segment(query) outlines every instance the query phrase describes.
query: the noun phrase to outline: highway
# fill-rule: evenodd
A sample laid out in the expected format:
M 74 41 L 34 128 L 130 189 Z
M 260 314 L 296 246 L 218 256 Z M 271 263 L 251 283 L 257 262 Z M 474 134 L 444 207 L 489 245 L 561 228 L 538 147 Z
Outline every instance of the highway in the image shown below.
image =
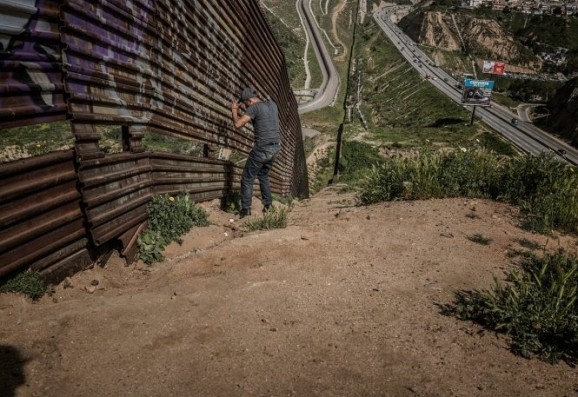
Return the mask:
M 513 113 L 506 107 L 494 103 L 490 106 L 475 106 L 475 115 L 481 119 L 487 125 L 500 133 L 517 147 L 522 150 L 533 155 L 538 155 L 544 152 L 554 151 L 559 157 L 574 165 L 578 165 L 578 150 L 535 126 L 529 122 L 521 120 L 515 126 L 511 122 L 513 118 L 518 119 L 518 115 Z M 457 103 L 462 104 L 462 89 L 457 88 L 458 81 L 440 68 L 406 35 L 391 21 L 391 13 L 401 6 L 394 5 L 380 10 L 372 14 L 375 20 L 391 41 L 410 64 L 425 78 L 429 76 L 428 80 L 431 84 Z M 470 105 L 463 106 L 471 112 L 474 107 Z M 491 80 L 491 78 L 483 78 L 482 80 Z
M 308 36 L 313 47 L 322 72 L 323 81 L 316 95 L 312 101 L 299 105 L 298 112 L 301 114 L 320 109 L 333 104 L 339 88 L 339 75 L 325 46 L 313 14 L 311 8 L 311 0 L 298 0 L 297 9 L 304 26 L 305 31 Z

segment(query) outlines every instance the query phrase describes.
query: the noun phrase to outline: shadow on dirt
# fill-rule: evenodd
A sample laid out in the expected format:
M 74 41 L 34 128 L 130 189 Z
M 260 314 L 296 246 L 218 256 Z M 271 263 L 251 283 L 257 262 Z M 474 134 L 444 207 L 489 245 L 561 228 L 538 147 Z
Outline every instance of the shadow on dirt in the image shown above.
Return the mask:
M 15 347 L 8 345 L 0 345 L 0 394 L 4 397 L 12 397 L 16 395 L 16 389 L 25 383 L 26 379 L 24 372 L 24 365 L 27 360 L 23 358 L 20 352 Z

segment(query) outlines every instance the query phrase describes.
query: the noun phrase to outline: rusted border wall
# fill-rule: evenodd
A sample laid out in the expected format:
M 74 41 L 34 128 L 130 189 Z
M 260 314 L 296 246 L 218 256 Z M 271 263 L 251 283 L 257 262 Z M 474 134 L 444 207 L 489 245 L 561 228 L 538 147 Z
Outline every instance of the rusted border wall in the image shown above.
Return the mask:
M 241 169 L 226 158 L 195 157 L 145 151 L 141 141 L 147 131 L 187 139 L 209 148 L 212 153 L 235 152 L 246 155 L 252 147 L 253 135 L 250 126 L 236 131 L 230 119 L 230 105 L 243 86 L 254 86 L 264 99 L 272 99 L 279 104 L 282 139 L 282 151 L 271 173 L 272 190 L 277 194 L 308 197 L 307 173 L 297 106 L 289 84 L 284 57 L 256 0 L 206 0 L 202 1 L 168 0 L 26 0 L 18 2 L 0 2 L 0 129 L 69 119 L 75 140 L 75 150 L 0 165 L 0 277 L 20 268 L 31 267 L 57 279 L 75 266 L 82 266 L 97 257 L 101 249 L 115 246 L 130 260 L 136 252 L 136 238 L 146 224 L 146 206 L 153 194 L 188 191 L 196 201 L 221 198 L 239 186 Z M 98 125 L 117 125 L 122 127 L 123 153 L 107 154 L 101 149 Z
M 151 154 L 152 176 L 155 194 L 173 193 L 187 191 L 195 201 L 205 201 L 223 197 L 230 193 L 234 187 L 239 185 L 242 169 L 230 162 L 224 163 L 220 161 L 166 153 L 155 153 Z
M 69 150 L 17 161 L 0 167 L 0 248 L 0 277 L 20 269 L 30 267 L 50 279 L 58 279 L 77 270 L 92 260 L 89 251 L 89 241 L 86 235 L 81 195 L 78 189 L 78 180 L 73 150 Z
M 103 159 L 80 162 L 79 177 L 88 228 L 93 242 L 96 246 L 100 246 L 114 239 L 143 222 L 147 219 L 146 207 L 150 199 L 153 181 L 151 177 L 151 167 L 149 153 L 144 152 L 136 154 L 123 153 L 107 156 Z
M 0 2 L 0 128 L 28 125 L 66 118 L 74 123 L 77 157 L 81 161 L 104 157 L 97 144 L 100 138 L 94 127 L 99 124 L 120 125 L 126 128 L 129 136 L 128 152 L 142 151 L 141 139 L 145 130 L 175 136 L 247 154 L 253 142 L 251 129 L 236 130 L 231 124 L 229 105 L 243 86 L 254 86 L 262 97 L 274 100 L 279 104 L 283 145 L 281 153 L 271 175 L 276 193 L 304 197 L 308 196 L 307 175 L 297 105 L 290 88 L 284 57 L 256 0 L 206 0 L 202 1 L 168 0 L 27 0 L 19 2 Z
M 307 178 L 302 151 L 302 139 L 296 103 L 289 84 L 284 57 L 256 0 L 208 0 L 201 2 L 178 0 L 132 0 L 128 8 L 126 0 L 96 0 L 90 4 L 83 0 L 67 0 L 62 7 L 62 36 L 69 110 L 74 122 L 83 132 L 76 138 L 84 143 L 78 149 L 80 160 L 88 160 L 100 157 L 96 146 L 99 136 L 82 125 L 114 124 L 145 128 L 149 130 L 231 149 L 241 153 L 248 153 L 254 140 L 250 129 L 236 130 L 230 120 L 230 103 L 244 86 L 254 86 L 264 98 L 270 98 L 279 103 L 283 145 L 281 155 L 271 174 L 278 193 L 305 196 L 300 179 Z M 131 134 L 133 147 L 138 147 L 139 134 Z M 92 136 L 92 148 L 86 136 Z
M 94 262 L 100 256 L 115 247 L 130 261 L 135 257 L 137 235 L 144 229 L 147 219 L 146 207 L 153 195 L 158 194 L 188 192 L 195 201 L 200 202 L 224 197 L 240 179 L 242 169 L 229 162 L 175 154 L 151 152 L 114 154 L 101 159 L 82 162 L 82 170 L 77 171 L 74 151 L 70 150 L 16 161 L 0 166 L 0 278 L 22 268 L 31 268 L 39 272 L 49 280 L 59 280 Z

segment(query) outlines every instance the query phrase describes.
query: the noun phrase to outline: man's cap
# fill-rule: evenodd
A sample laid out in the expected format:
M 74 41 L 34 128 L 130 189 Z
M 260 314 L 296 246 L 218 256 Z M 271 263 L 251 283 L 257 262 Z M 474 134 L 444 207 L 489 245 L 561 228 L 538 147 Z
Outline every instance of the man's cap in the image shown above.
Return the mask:
M 257 94 L 254 88 L 248 87 L 242 90 L 240 95 L 238 100 L 242 102 L 257 96 Z

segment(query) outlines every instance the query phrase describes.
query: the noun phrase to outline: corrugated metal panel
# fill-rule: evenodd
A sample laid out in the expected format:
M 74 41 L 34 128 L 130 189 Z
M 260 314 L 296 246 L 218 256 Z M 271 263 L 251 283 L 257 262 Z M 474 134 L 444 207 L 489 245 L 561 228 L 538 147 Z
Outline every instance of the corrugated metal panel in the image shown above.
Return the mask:
M 256 0 L 206 0 L 200 3 L 181 0 L 97 0 L 90 2 L 83 0 L 24 0 L 19 2 L 0 0 L 0 128 L 31 124 L 72 117 L 77 125 L 107 123 L 135 127 L 140 126 L 164 134 L 178 136 L 235 150 L 247 154 L 252 144 L 252 134 L 234 129 L 230 120 L 229 104 L 243 86 L 252 85 L 263 95 L 279 103 L 284 147 L 271 176 L 278 193 L 307 197 L 307 175 L 302 152 L 301 133 L 296 103 L 290 88 L 283 54 L 276 42 Z M 102 156 L 96 149 L 98 138 L 86 141 L 86 133 L 76 136 L 80 160 Z M 67 92 L 66 104 L 63 89 Z
M 205 158 L 144 152 L 142 140 L 145 129 L 247 154 L 254 140 L 250 128 L 236 130 L 231 123 L 229 105 L 242 87 L 250 85 L 279 104 L 282 135 L 282 151 L 271 173 L 272 191 L 304 198 L 308 195 L 307 176 L 297 105 L 290 88 L 284 59 L 256 0 L 205 0 L 201 2 L 180 0 L 26 0 L 18 1 L 0 0 L 0 129 L 69 118 L 75 139 L 75 151 L 44 156 L 0 165 L 0 277 L 22 268 L 31 267 L 49 277 L 58 278 L 89 263 L 108 242 L 121 241 L 123 254 L 134 257 L 136 237 L 147 223 L 146 207 L 152 194 L 188 191 L 196 201 L 220 198 L 239 186 L 241 169 L 230 162 Z M 123 154 L 108 155 L 100 148 L 97 124 L 122 125 Z
M 86 215 L 93 241 L 97 245 L 101 245 L 110 240 L 119 236 L 127 230 L 147 219 L 146 206 L 150 200 L 152 180 L 150 174 L 151 168 L 148 153 L 122 153 L 108 156 L 102 159 L 82 162 L 79 171 L 83 200 L 85 204 Z
M 235 129 L 231 123 L 229 105 L 243 86 L 250 85 L 279 104 L 284 148 L 271 175 L 277 193 L 301 196 L 308 193 L 295 190 L 296 181 L 283 175 L 294 175 L 295 160 L 301 160 L 295 150 L 300 149 L 301 133 L 296 103 L 289 85 L 284 57 L 256 1 L 248 0 L 208 0 L 201 3 L 181 0 L 132 0 L 130 6 L 123 0 L 96 0 L 89 4 L 82 0 L 68 0 L 62 8 L 63 22 L 62 39 L 66 46 L 66 87 L 69 94 L 69 110 L 76 123 L 108 123 L 142 125 L 156 132 L 212 143 L 246 153 L 251 149 L 253 135 Z M 299 166 L 300 179 L 307 178 L 305 167 Z
M 11 127 L 65 119 L 67 109 L 63 93 L 63 81 L 59 26 L 59 2 L 51 0 L 29 0 L 13 1 L 1 0 L 0 5 L 0 128 Z
M 24 266 L 30 266 L 39 271 L 50 273 L 53 264 L 71 261 L 72 256 L 88 256 L 87 243 L 85 237 L 84 218 L 81 207 L 80 195 L 77 189 L 77 175 L 75 170 L 74 155 L 72 151 L 53 153 L 38 157 L 21 160 L 3 165 L 0 169 L 0 233 L 0 277 Z
M 93 240 L 96 245 L 101 245 L 121 235 L 147 219 L 146 206 L 153 194 L 175 193 L 187 191 L 195 201 L 204 201 L 225 196 L 239 182 L 242 169 L 225 161 L 165 153 L 156 153 L 145 152 L 138 154 L 123 153 L 109 156 L 102 159 L 83 162 L 79 172 L 87 218 Z
M 155 194 L 169 193 L 173 194 L 184 191 L 188 192 L 195 201 L 204 201 L 225 196 L 233 189 L 234 184 L 238 185 L 242 169 L 229 162 L 179 155 L 164 153 L 153 153 L 151 159 L 153 171 L 154 189 Z

